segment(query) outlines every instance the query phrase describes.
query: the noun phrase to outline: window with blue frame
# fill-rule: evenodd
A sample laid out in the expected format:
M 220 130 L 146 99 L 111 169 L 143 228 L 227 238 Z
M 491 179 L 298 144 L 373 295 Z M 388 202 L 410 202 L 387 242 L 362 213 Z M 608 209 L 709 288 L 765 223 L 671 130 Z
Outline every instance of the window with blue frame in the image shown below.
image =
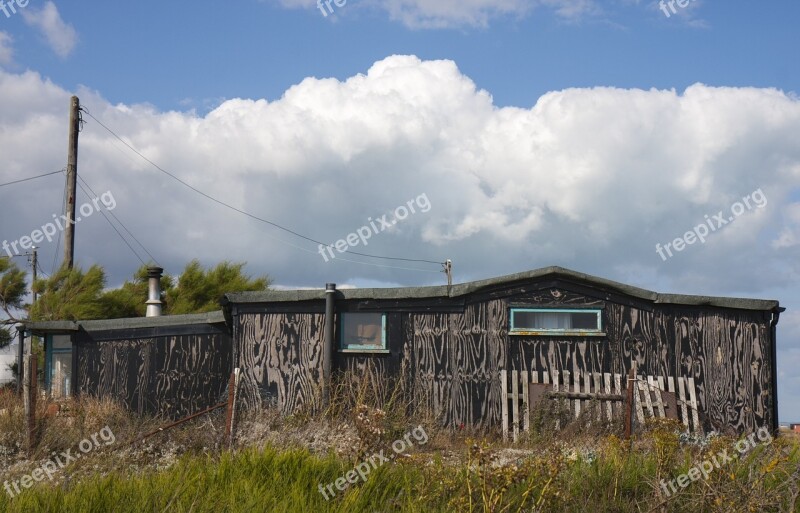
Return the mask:
M 604 335 L 602 327 L 602 310 L 596 309 L 547 309 L 525 308 L 512 308 L 510 315 L 510 334 L 546 335 L 550 334 L 571 335 Z
M 70 335 L 48 335 L 45 340 L 46 346 L 46 387 L 49 393 L 52 398 L 65 398 L 71 396 L 72 378 L 72 343 Z
M 342 313 L 341 318 L 341 326 L 339 352 L 388 352 L 386 338 L 386 314 L 380 313 Z

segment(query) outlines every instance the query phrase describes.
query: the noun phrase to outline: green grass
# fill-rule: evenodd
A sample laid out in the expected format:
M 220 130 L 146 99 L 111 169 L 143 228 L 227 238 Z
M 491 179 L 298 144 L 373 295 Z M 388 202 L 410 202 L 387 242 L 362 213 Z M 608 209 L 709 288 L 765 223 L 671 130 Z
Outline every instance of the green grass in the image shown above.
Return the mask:
M 67 412 L 54 418 L 42 419 L 38 446 L 28 459 L 21 449 L 24 420 L 21 407 L 13 396 L 0 397 L 0 455 L 0 513 L 76 512 L 233 512 L 370 512 L 568 513 L 643 512 L 678 513 L 800 512 L 800 438 L 786 436 L 757 446 L 754 450 L 667 498 L 659 485 L 662 479 L 669 482 L 724 449 L 733 450 L 735 438 L 715 437 L 704 447 L 679 442 L 681 426 L 670 420 L 651 422 L 632 444 L 622 441 L 606 429 L 567 431 L 535 430 L 516 445 L 470 439 L 484 434 L 453 432 L 420 419 L 411 424 L 408 419 L 357 405 L 329 417 L 285 417 L 262 412 L 240 426 L 240 449 L 230 453 L 221 442 L 225 423 L 224 415 L 210 415 L 135 444 L 129 443 L 164 422 L 132 415 L 111 402 L 87 400 L 69 403 Z M 11 499 L 2 488 L 4 480 L 19 480 L 57 452 L 72 448 L 107 424 L 115 432 L 117 443 L 91 452 L 58 472 L 53 481 L 44 480 Z M 401 457 L 372 471 L 365 482 L 359 481 L 327 501 L 318 488 L 336 481 L 361 461 L 360 454 L 382 450 L 391 455 L 391 444 L 417 422 L 423 423 L 430 438 Z M 334 440 L 339 441 L 322 447 L 309 440 Z M 318 451 L 339 451 L 326 456 Z M 352 427 L 345 430 L 337 419 Z
M 797 473 L 800 463 L 797 446 L 790 441 L 778 441 L 725 468 L 715 471 L 707 481 L 697 482 L 671 498 L 659 497 L 658 476 L 675 477 L 702 458 L 702 453 L 690 454 L 688 449 L 678 449 L 667 469 L 655 451 L 631 449 L 611 437 L 594 458 L 566 461 L 553 447 L 509 465 L 493 467 L 495 452 L 487 444 L 473 444 L 462 463 L 447 465 L 431 454 L 416 454 L 407 462 L 386 464 L 371 473 L 366 482 L 358 482 L 329 502 L 318 492 L 318 485 L 333 482 L 354 466 L 334 456 L 318 457 L 303 449 L 266 447 L 213 456 L 185 456 L 167 470 L 127 473 L 119 469 L 105 476 L 91 475 L 63 487 L 41 483 L 12 499 L 0 494 L 0 510 L 12 513 L 61 512 L 257 512 L 437 512 L 442 511 L 511 512 L 533 511 L 576 512 L 660 511 L 681 512 L 800 511 L 796 501 Z

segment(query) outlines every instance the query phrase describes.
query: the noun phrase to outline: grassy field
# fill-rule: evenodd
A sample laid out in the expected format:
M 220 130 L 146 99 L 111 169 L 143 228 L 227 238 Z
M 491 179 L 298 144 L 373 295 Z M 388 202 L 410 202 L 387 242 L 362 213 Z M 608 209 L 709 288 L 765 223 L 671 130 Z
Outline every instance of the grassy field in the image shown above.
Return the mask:
M 15 512 L 309 512 L 646 512 L 799 512 L 800 445 L 795 437 L 773 438 L 764 432 L 748 440 L 722 437 L 687 441 L 672 422 L 653 423 L 630 444 L 606 430 L 578 435 L 537 434 L 515 445 L 486 441 L 471 434 L 426 428 L 425 438 L 409 436 L 416 428 L 378 410 L 365 407 L 339 419 L 260 417 L 244 421 L 238 447 L 231 452 L 219 443 L 224 424 L 222 416 L 211 416 L 136 444 L 128 442 L 159 422 L 133 418 L 109 403 L 74 403 L 69 415 L 57 417 L 43 425 L 40 447 L 30 460 L 19 451 L 21 420 L 17 406 L 0 403 L 0 483 L 18 481 L 71 447 L 74 454 L 82 442 L 105 427 L 116 434 L 112 443 L 101 442 L 58 471 L 52 480 L 46 478 L 13 496 L 0 491 L 0 511 Z M 403 452 L 391 448 L 406 434 Z M 383 450 L 388 461 L 368 459 Z M 364 479 L 354 472 L 347 474 L 360 467 Z

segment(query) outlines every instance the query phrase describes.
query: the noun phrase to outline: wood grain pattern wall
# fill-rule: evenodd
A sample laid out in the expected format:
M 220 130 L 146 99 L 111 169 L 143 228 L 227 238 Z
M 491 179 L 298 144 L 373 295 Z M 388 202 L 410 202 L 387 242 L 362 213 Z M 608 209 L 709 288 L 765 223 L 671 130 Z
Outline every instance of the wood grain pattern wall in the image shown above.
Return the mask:
M 485 426 L 499 421 L 501 412 L 499 370 L 505 368 L 507 345 L 506 337 L 507 309 L 502 301 L 497 300 L 466 306 L 464 314 L 409 314 L 405 356 L 410 375 L 411 389 L 416 404 L 429 410 L 447 426 Z
M 322 354 L 324 335 L 324 314 L 294 314 L 244 313 L 238 316 L 239 329 L 236 343 L 238 359 L 236 365 L 242 369 L 243 376 L 241 392 L 244 403 L 247 407 L 278 406 L 283 413 L 290 414 L 304 408 L 316 408 L 322 374 Z
M 427 306 L 423 312 L 415 312 L 412 300 L 397 311 L 387 307 L 391 328 L 388 333 L 391 355 L 336 355 L 335 368 L 356 370 L 369 380 L 388 380 L 399 375 L 415 405 L 433 412 L 445 426 L 489 426 L 499 423 L 501 414 L 499 371 L 503 369 L 550 371 L 627 373 L 632 361 L 636 361 L 640 374 L 694 378 L 705 428 L 743 433 L 771 424 L 773 394 L 771 386 L 769 313 L 698 306 L 661 305 L 582 285 L 548 282 L 492 291 L 467 301 L 462 312 L 453 312 L 453 305 L 442 304 L 441 312 Z M 241 313 L 236 344 L 239 364 L 245 372 L 245 402 L 255 406 L 270 400 L 288 414 L 317 401 L 320 380 L 324 317 L 322 313 Z M 569 307 L 602 308 L 605 337 L 509 336 L 509 309 L 514 306 Z M 380 311 L 380 304 L 370 304 L 371 311 Z M 134 372 L 136 364 L 124 371 Z
M 109 398 L 119 401 L 132 411 L 141 414 L 150 414 L 170 418 L 180 418 L 209 407 L 224 399 L 230 368 L 230 338 L 226 333 L 216 333 L 120 339 L 94 340 L 91 334 L 85 333 L 80 336 L 75 348 L 75 355 L 77 359 L 75 381 L 78 393 L 96 397 Z
M 642 372 L 653 375 L 693 377 L 696 385 L 701 412 L 706 429 L 743 433 L 753 431 L 772 422 L 772 405 L 770 357 L 771 347 L 769 323 L 763 312 L 728 310 L 698 307 L 694 308 L 656 305 L 657 310 L 650 312 L 617 304 L 608 304 L 608 340 L 614 355 L 614 372 L 627 372 L 633 359 Z
M 608 372 L 626 374 L 635 360 L 640 374 L 694 378 L 705 429 L 741 433 L 754 432 L 759 426 L 771 426 L 774 395 L 771 391 L 771 380 L 774 369 L 770 368 L 771 345 L 769 322 L 765 312 L 665 305 L 656 305 L 646 308 L 600 300 L 596 297 L 582 296 L 563 289 L 553 289 L 509 298 L 509 305 L 572 306 L 603 307 L 605 337 L 556 337 L 510 336 L 509 369 Z

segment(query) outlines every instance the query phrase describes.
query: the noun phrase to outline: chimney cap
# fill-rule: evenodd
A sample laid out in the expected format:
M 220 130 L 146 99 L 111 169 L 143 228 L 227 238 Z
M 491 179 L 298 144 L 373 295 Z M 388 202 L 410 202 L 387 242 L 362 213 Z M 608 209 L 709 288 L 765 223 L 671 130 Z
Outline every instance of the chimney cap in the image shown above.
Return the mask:
M 148 274 L 148 278 L 159 278 L 162 276 L 163 272 L 163 268 L 156 266 L 152 266 L 147 268 Z

